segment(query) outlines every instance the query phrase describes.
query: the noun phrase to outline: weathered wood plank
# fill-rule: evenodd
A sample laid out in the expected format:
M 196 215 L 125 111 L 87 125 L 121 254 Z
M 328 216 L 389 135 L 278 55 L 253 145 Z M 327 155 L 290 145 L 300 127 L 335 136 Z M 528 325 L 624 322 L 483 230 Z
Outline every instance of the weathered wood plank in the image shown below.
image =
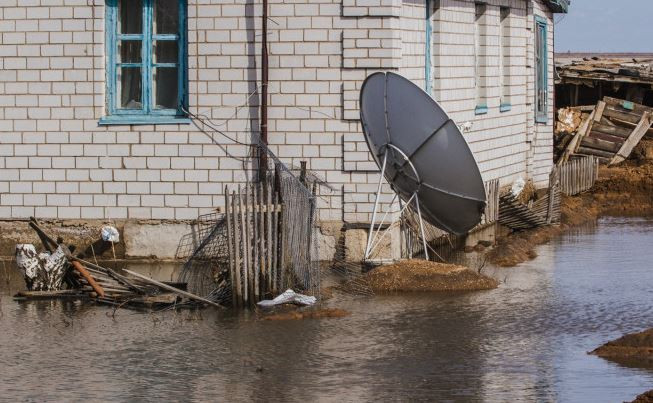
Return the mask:
M 637 124 L 641 119 L 641 115 L 635 113 L 625 112 L 618 110 L 614 107 L 609 106 L 605 108 L 604 116 L 608 117 L 612 119 L 633 124 Z
M 607 125 L 600 123 L 595 123 L 592 128 L 592 132 L 599 132 L 610 135 L 619 137 L 626 138 L 632 133 L 632 129 L 630 127 L 612 126 Z
M 610 135 L 598 132 L 593 131 L 587 136 L 590 138 L 594 138 L 606 141 L 613 143 L 616 143 L 620 145 L 625 141 L 625 138 Z
M 636 128 L 628 139 L 626 140 L 617 153 L 612 159 L 609 165 L 613 165 L 623 161 L 630 155 L 635 146 L 639 143 L 646 133 L 651 127 L 653 123 L 651 119 L 651 111 L 645 112 Z
M 592 148 L 581 146 L 578 151 L 578 154 L 589 155 L 590 155 L 611 159 L 613 158 L 615 154 L 614 153 L 600 150 L 597 150 Z
M 585 137 L 581 143 L 582 146 L 594 148 L 600 150 L 617 153 L 621 147 L 621 143 L 615 143 L 596 138 L 589 137 Z

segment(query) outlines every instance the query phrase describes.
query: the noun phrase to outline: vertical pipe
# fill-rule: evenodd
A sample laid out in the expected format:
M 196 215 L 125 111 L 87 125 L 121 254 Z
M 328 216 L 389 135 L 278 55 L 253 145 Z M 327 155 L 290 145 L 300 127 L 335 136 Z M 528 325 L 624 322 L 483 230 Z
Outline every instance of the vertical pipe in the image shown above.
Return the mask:
M 425 0 L 425 90 L 430 96 L 432 87 L 431 82 L 431 74 L 432 62 L 431 57 L 432 35 L 431 12 L 431 5 L 433 0 Z
M 266 147 L 268 143 L 268 72 L 269 68 L 268 59 L 268 31 L 267 27 L 268 13 L 268 0 L 262 0 L 262 48 L 261 52 L 262 62 L 262 67 L 261 75 L 262 79 L 261 90 L 261 116 L 260 129 L 261 141 Z M 267 149 L 259 149 L 260 153 L 259 166 L 259 172 L 261 180 L 265 177 L 268 162 L 267 157 Z

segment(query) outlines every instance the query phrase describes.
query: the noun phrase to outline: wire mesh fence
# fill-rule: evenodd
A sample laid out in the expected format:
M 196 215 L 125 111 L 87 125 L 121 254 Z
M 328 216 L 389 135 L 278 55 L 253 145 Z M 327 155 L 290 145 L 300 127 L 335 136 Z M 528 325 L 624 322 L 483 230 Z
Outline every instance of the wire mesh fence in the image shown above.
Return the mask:
M 199 217 L 194 231 L 184 236 L 177 252 L 178 257 L 188 256 L 179 276 L 179 281 L 187 283 L 190 291 L 225 304 L 234 302 L 234 281 L 237 271 L 241 280 L 246 276 L 257 283 L 250 286 L 255 298 L 247 298 L 247 304 L 271 297 L 289 287 L 320 298 L 320 275 L 318 241 L 317 207 L 315 193 L 316 179 L 310 175 L 297 176 L 264 145 L 259 143 L 253 145 L 259 158 L 254 161 L 263 161 L 267 169 L 263 170 L 254 165 L 251 178 L 243 184 L 243 190 L 248 188 L 248 195 L 232 194 L 232 201 L 243 204 L 239 219 L 228 222 L 227 217 L 230 212 Z M 272 230 L 263 213 L 269 196 L 278 197 L 281 212 L 277 227 Z M 268 264 L 268 256 L 278 258 L 278 274 L 272 287 L 271 268 Z M 234 231 L 236 225 L 249 232 L 234 239 Z M 247 259 L 247 265 L 243 265 L 244 259 L 235 264 L 237 247 L 240 258 Z M 276 239 L 278 243 L 266 242 L 268 237 Z M 256 232 L 258 239 L 251 238 Z M 271 287 L 260 287 L 268 283 Z M 239 290 L 244 291 L 242 282 Z

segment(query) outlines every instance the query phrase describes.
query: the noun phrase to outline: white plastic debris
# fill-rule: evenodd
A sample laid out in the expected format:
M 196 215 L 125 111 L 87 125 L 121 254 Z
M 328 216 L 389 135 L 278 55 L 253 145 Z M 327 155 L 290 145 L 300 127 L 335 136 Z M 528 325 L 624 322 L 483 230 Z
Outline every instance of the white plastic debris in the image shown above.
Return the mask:
M 519 196 L 524 189 L 526 184 L 526 183 L 523 178 L 519 177 L 513 184 L 511 190 L 513 196 L 515 197 Z
M 284 292 L 275 298 L 271 300 L 265 300 L 258 302 L 258 305 L 264 307 L 269 307 L 284 304 L 293 303 L 293 304 L 309 306 L 316 303 L 316 297 L 312 296 L 308 296 L 294 292 L 292 289 L 289 289 Z
M 104 226 L 101 230 L 101 235 L 103 240 L 107 242 L 111 242 L 115 243 L 119 242 L 120 237 L 118 231 L 115 227 L 111 226 Z

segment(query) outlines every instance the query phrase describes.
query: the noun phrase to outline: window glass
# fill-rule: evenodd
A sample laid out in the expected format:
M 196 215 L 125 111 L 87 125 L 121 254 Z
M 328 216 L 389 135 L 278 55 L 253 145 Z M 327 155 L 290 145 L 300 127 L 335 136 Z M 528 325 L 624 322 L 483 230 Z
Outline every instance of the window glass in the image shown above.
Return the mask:
M 159 67 L 154 69 L 154 91 L 155 109 L 177 109 L 178 82 L 178 69 L 175 67 Z
M 178 58 L 178 43 L 175 41 L 154 41 L 154 63 L 176 63 Z
M 119 1 L 118 20 L 118 32 L 122 34 L 141 34 L 143 31 L 142 15 L 143 17 L 143 0 L 123 0 Z
M 119 57 L 118 62 L 121 63 L 140 63 L 142 59 L 141 50 L 141 41 L 134 41 L 131 40 L 127 41 L 118 41 L 118 52 Z
M 119 88 L 118 98 L 120 101 L 120 107 L 126 109 L 142 109 L 142 82 L 141 67 L 121 67 L 118 72 L 118 90 Z
M 153 21 L 155 34 L 177 34 L 179 25 L 178 3 L 177 0 L 153 0 L 154 16 Z

